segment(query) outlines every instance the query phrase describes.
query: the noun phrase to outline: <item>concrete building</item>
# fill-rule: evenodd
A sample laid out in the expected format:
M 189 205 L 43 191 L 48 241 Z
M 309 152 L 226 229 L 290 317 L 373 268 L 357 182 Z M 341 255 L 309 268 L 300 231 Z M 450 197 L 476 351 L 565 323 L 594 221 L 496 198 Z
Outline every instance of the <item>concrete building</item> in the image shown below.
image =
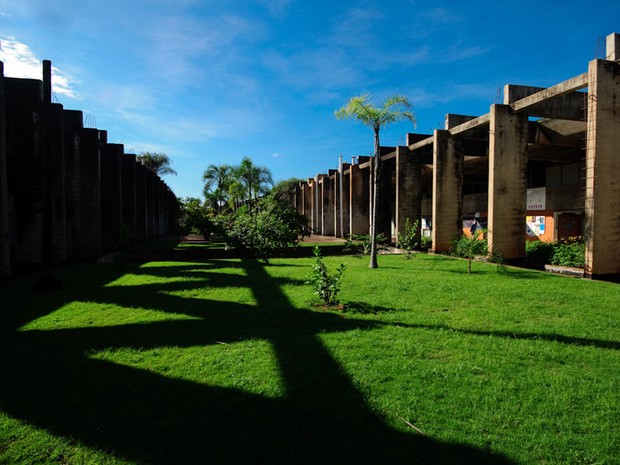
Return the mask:
M 0 276 L 7 276 L 19 269 L 47 263 L 94 259 L 127 245 L 168 233 L 174 229 L 178 208 L 176 197 L 158 176 L 145 169 L 134 155 L 125 154 L 123 144 L 108 144 L 106 131 L 84 127 L 82 112 L 64 109 L 62 105 L 52 102 L 51 79 L 51 62 L 43 61 L 43 80 L 9 78 L 4 76 L 4 64 L 0 62 Z
M 380 184 L 377 229 L 395 242 L 407 219 L 420 221 L 424 232 L 432 237 L 432 251 L 439 252 L 447 250 L 455 239 L 468 230 L 474 219 L 487 228 L 489 253 L 501 253 L 506 260 L 517 260 L 525 256 L 525 240 L 536 238 L 547 241 L 582 235 L 586 244 L 586 276 L 593 277 L 620 275 L 620 114 L 620 34 L 610 34 L 606 42 L 606 57 L 589 62 L 583 73 L 548 88 L 509 84 L 505 86 L 503 103 L 491 105 L 489 113 L 479 116 L 447 114 L 444 128 L 435 130 L 432 134 L 407 134 L 407 146 L 392 148 L 382 147 L 381 154 L 383 177 Z M 322 175 L 299 185 L 299 193 L 313 192 L 299 211 L 307 217 L 315 233 L 344 237 L 348 234 L 368 234 L 372 165 L 368 159 L 360 158 L 340 171 L 331 170 L 328 179 L 338 173 L 348 190 L 349 203 L 334 202 L 334 190 L 325 188 L 326 180 Z M 348 229 L 332 227 L 346 218 L 349 223 Z

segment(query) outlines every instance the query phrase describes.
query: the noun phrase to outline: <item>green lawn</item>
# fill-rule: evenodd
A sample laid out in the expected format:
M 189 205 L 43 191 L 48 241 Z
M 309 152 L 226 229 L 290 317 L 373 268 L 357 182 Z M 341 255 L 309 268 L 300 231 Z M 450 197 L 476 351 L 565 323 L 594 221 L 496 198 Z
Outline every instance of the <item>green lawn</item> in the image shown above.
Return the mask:
M 347 312 L 323 312 L 312 305 L 312 290 L 303 283 L 313 259 L 274 259 L 268 267 L 251 260 L 214 260 L 201 263 L 153 262 L 142 265 L 84 265 L 62 269 L 65 291 L 44 295 L 29 294 L 30 277 L 0 284 L 0 463 L 110 464 L 253 463 L 418 464 L 620 464 L 620 286 L 475 263 L 473 275 L 467 275 L 465 261 L 436 256 L 418 255 L 408 261 L 400 256 L 380 256 L 378 270 L 367 269 L 367 257 L 329 257 L 324 260 L 333 270 L 341 261 L 347 264 L 341 299 L 349 306 Z

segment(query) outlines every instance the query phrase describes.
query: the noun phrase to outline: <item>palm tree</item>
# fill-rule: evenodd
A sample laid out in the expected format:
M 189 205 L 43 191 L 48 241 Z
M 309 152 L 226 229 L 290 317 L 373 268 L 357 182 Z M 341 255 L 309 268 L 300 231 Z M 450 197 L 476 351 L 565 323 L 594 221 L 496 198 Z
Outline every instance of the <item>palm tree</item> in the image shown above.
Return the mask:
M 374 162 L 373 185 L 373 196 L 371 206 L 370 233 L 371 239 L 370 268 L 377 268 L 376 224 L 381 163 L 380 162 L 380 131 L 383 126 L 405 120 L 410 120 L 415 126 L 415 117 L 409 110 L 412 106 L 406 97 L 400 95 L 388 96 L 381 106 L 374 106 L 370 100 L 370 94 L 366 93 L 352 98 L 345 106 L 335 112 L 335 118 L 340 119 L 354 119 L 374 130 Z
M 225 205 L 228 199 L 228 190 L 232 181 L 233 169 L 232 167 L 226 164 L 218 165 L 211 164 L 205 171 L 202 178 L 205 183 L 203 192 L 206 199 L 216 206 L 217 211 L 221 212 L 222 206 Z
M 245 186 L 249 201 L 253 198 L 258 198 L 259 194 L 263 194 L 269 191 L 269 186 L 273 185 L 273 181 L 271 171 L 267 168 L 254 165 L 250 157 L 244 157 L 236 171 L 239 181 Z
M 146 168 L 158 175 L 165 175 L 169 174 L 173 175 L 177 175 L 176 171 L 170 167 L 171 161 L 167 155 L 162 153 L 144 152 L 138 156 L 138 158 Z

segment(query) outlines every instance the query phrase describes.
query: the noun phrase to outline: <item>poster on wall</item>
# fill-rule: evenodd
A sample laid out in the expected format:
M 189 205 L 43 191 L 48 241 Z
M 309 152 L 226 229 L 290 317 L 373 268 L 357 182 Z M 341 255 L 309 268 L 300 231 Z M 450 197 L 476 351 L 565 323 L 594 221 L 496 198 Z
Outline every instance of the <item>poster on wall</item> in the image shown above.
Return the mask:
M 534 237 L 535 236 L 542 236 L 545 232 L 545 216 L 527 216 L 526 223 L 526 233 L 530 236 Z

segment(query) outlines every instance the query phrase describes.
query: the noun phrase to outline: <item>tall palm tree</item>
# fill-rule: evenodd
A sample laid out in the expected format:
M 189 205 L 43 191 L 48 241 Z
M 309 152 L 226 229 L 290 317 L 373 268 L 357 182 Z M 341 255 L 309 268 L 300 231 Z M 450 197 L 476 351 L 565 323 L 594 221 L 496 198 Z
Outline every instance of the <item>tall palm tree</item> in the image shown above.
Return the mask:
M 232 182 L 233 168 L 226 164 L 216 165 L 212 164 L 207 167 L 202 178 L 205 183 L 203 192 L 206 199 L 211 201 L 215 205 L 218 212 L 221 212 L 222 207 L 225 205 L 228 199 L 228 190 L 231 183 Z
M 268 168 L 255 165 L 252 161 L 250 157 L 244 157 L 236 170 L 236 174 L 239 180 L 244 186 L 246 189 L 248 199 L 258 198 L 258 195 L 266 193 L 273 184 L 273 180 L 271 172 Z
M 138 157 L 138 158 L 146 168 L 158 175 L 177 175 L 176 171 L 170 167 L 171 161 L 169 157 L 165 154 L 161 153 L 147 152 L 142 152 Z
M 415 126 L 415 116 L 409 111 L 412 106 L 406 97 L 400 95 L 388 96 L 381 106 L 374 106 L 371 101 L 370 94 L 366 93 L 361 95 L 351 98 L 345 106 L 335 112 L 335 118 L 340 119 L 354 119 L 371 128 L 374 133 L 374 162 L 373 185 L 373 196 L 371 206 L 371 216 L 370 225 L 371 245 L 370 268 L 377 268 L 377 252 L 376 239 L 377 233 L 376 224 L 380 177 L 381 173 L 380 152 L 380 131 L 383 126 L 409 119 Z

